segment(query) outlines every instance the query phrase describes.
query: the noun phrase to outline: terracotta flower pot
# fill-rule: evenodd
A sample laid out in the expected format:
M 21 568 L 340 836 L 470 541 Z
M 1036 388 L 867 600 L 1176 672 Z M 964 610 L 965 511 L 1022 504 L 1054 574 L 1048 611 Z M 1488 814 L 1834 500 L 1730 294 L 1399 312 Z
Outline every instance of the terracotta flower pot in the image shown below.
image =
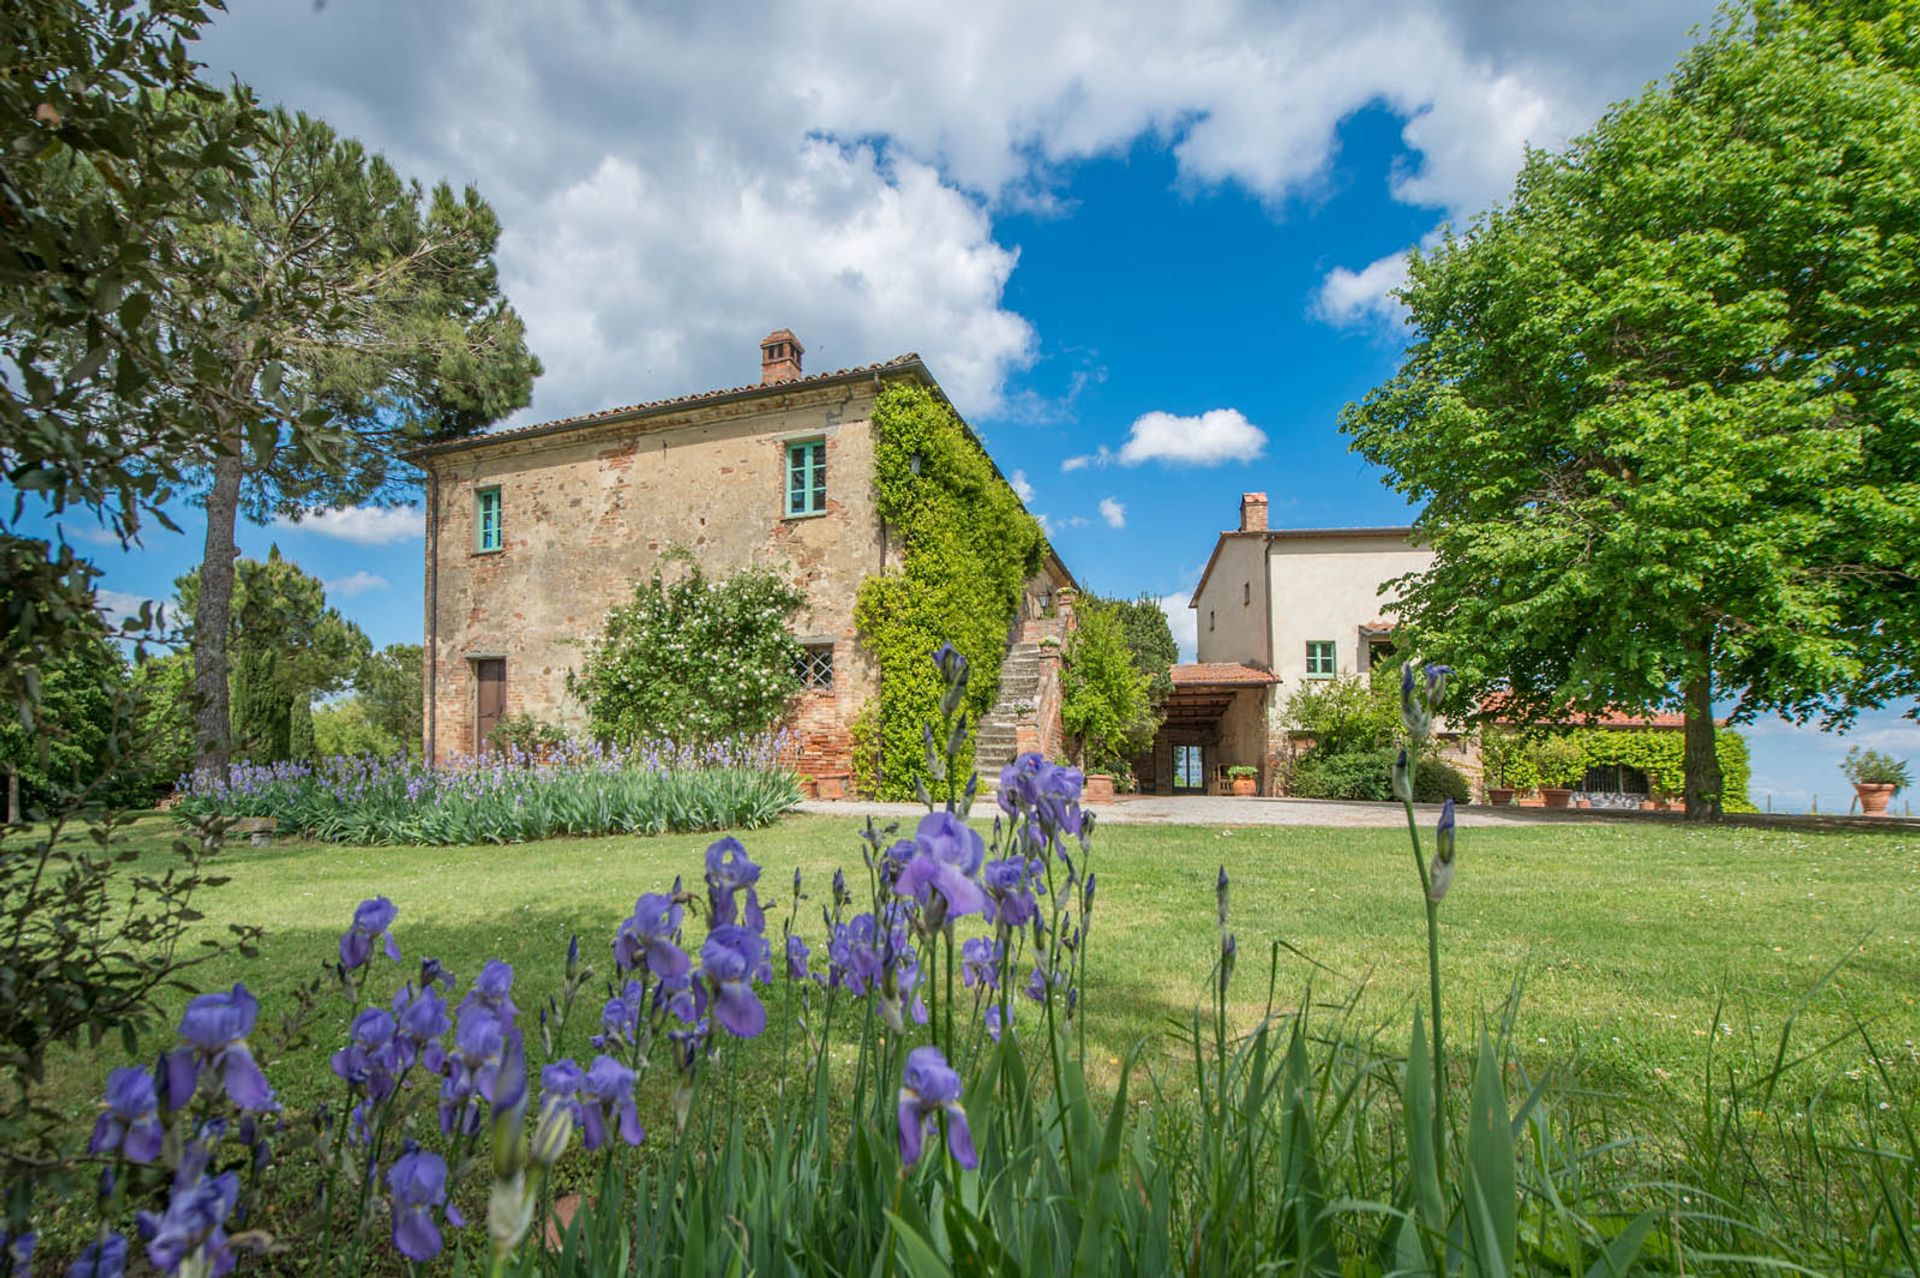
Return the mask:
M 1656 803 L 1651 799 L 1641 800 L 1638 806 L 1640 810 L 1647 811 L 1654 811 L 1657 807 Z
M 1541 786 L 1539 791 L 1544 807 L 1552 809 L 1565 809 L 1569 807 L 1569 803 L 1573 792 L 1570 788 Z
M 1253 777 L 1232 777 L 1231 782 L 1232 795 L 1239 797 L 1253 797 L 1257 795 L 1258 789 L 1257 779 Z
M 815 786 L 818 798 L 825 800 L 841 800 L 847 798 L 847 777 L 843 774 L 823 774 L 816 779 Z
M 1577 809 L 1586 810 L 1593 808 L 1593 803 L 1591 799 L 1582 798 L 1574 801 L 1574 805 Z
M 1110 774 L 1092 773 L 1085 776 L 1081 801 L 1089 803 L 1103 803 L 1113 801 L 1115 794 L 1114 779 Z
M 1893 784 L 1879 783 L 1855 783 L 1855 789 L 1859 800 L 1862 813 L 1871 816 L 1884 816 L 1896 788 Z
M 1507 787 L 1488 787 L 1487 793 L 1488 804 L 1495 806 L 1506 806 L 1511 804 L 1515 797 L 1515 790 Z

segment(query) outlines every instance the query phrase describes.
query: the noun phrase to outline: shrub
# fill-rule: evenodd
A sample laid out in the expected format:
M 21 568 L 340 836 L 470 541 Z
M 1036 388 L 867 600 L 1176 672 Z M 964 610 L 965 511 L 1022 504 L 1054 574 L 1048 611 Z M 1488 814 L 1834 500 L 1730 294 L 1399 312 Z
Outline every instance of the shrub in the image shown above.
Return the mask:
M 1878 785 L 1892 785 L 1896 795 L 1912 783 L 1906 763 L 1882 752 L 1856 746 L 1850 748 L 1843 760 L 1841 767 L 1844 775 L 1855 784 Z
M 1324 754 L 1316 747 L 1295 764 L 1291 789 L 1298 797 L 1386 802 L 1393 799 L 1391 776 L 1397 749 L 1386 749 Z M 1417 802 L 1432 803 L 1451 798 L 1457 803 L 1469 802 L 1471 790 L 1463 775 L 1440 759 L 1420 758 L 1414 781 L 1414 797 Z
M 513 715 L 505 716 L 488 735 L 488 743 L 494 750 L 505 752 L 511 757 L 537 758 L 562 744 L 566 739 L 566 734 L 557 726 L 538 719 L 529 713 L 523 712 Z
M 708 582 L 689 552 L 677 547 L 663 556 L 663 564 L 679 565 L 673 581 L 658 567 L 647 582 L 636 585 L 632 601 L 611 610 L 602 636 L 588 644 L 582 670 L 568 673 L 568 689 L 586 703 L 594 736 L 626 745 L 668 739 L 692 742 L 720 741 L 769 731 L 780 721 L 800 686 L 795 666 L 801 651 L 786 623 L 804 601 L 800 592 L 768 569 L 747 569 L 722 582 Z
M 1330 755 L 1381 749 L 1395 740 L 1400 728 L 1399 691 L 1393 672 L 1384 668 L 1371 676 L 1348 675 L 1329 680 L 1306 680 L 1291 694 L 1284 711 L 1284 722 L 1291 731 L 1312 735 L 1316 749 Z
M 770 739 L 704 748 L 564 746 L 542 761 L 519 753 L 438 770 L 403 758 L 335 757 L 314 765 L 234 766 L 224 784 L 195 782 L 180 806 L 188 814 L 273 818 L 283 832 L 300 831 L 320 841 L 349 844 L 457 845 L 524 842 L 561 835 L 646 834 L 763 827 L 801 798 L 793 776 L 773 766 L 779 743 Z

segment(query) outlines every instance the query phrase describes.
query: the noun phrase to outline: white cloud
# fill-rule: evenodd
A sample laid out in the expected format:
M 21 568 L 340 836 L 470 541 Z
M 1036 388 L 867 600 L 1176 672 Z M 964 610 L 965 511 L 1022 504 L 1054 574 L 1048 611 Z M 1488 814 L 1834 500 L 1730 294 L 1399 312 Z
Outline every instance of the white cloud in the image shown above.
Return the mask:
M 418 506 L 390 507 L 357 506 L 339 508 L 306 514 L 295 520 L 284 516 L 275 520 L 276 527 L 295 528 L 360 545 L 387 545 L 422 536 L 424 531 L 424 514 Z
M 325 592 L 344 598 L 352 598 L 371 591 L 388 589 L 390 583 L 383 577 L 365 570 L 359 570 L 346 577 L 323 581 Z
M 109 627 L 117 630 L 125 621 L 137 618 L 143 605 L 152 605 L 154 611 L 149 614 L 154 623 L 154 633 L 159 634 L 167 632 L 178 606 L 173 601 L 156 599 L 131 592 L 109 589 L 97 589 L 95 593 L 95 608 Z
M 1316 317 L 1337 326 L 1351 327 L 1374 322 L 1385 328 L 1397 328 L 1404 320 L 1406 312 L 1402 303 L 1389 293 L 1406 283 L 1408 271 L 1407 254 L 1403 252 L 1382 257 L 1356 272 L 1343 267 L 1335 267 L 1324 279 L 1312 309 Z
M 1130 428 L 1128 439 L 1116 454 L 1103 445 L 1097 452 L 1068 458 L 1061 468 L 1068 472 L 1117 463 L 1128 468 L 1158 461 L 1169 465 L 1212 467 L 1232 461 L 1249 462 L 1262 456 L 1267 438 L 1264 431 L 1250 423 L 1237 409 L 1213 409 L 1196 416 L 1182 416 L 1160 411 L 1149 412 L 1137 418 Z
M 1197 613 L 1189 605 L 1190 593 L 1182 592 L 1159 597 L 1156 601 L 1166 615 L 1178 648 L 1181 662 L 1191 662 L 1196 660 L 1197 644 Z
M 1408 161 L 1379 180 L 1394 198 L 1446 213 L 1473 210 L 1506 192 L 1526 141 L 1551 146 L 1669 65 L 1713 0 L 1631 0 L 1563 12 L 1560 6 L 1381 0 L 1359 20 L 1346 0 L 1169 5 L 1148 0 L 979 0 L 960 23 L 938 9 L 865 0 L 797 0 L 741 16 L 724 6 L 620 6 L 592 0 L 335 1 L 326 5 L 243 5 L 220 17 L 201 46 L 216 79 L 230 72 L 386 152 L 407 174 L 476 184 L 502 216 L 501 277 L 548 369 L 528 416 L 549 416 L 753 380 L 758 336 L 782 324 L 801 334 L 813 370 L 853 365 L 918 348 L 967 412 L 1021 405 L 1005 384 L 1037 351 L 1032 327 L 1005 304 L 1015 253 L 994 238 L 993 212 L 1050 206 L 1068 165 L 1149 140 L 1172 151 L 1182 185 L 1234 184 L 1273 204 L 1326 189 L 1343 121 L 1381 103 L 1400 117 Z
M 1126 506 L 1114 498 L 1106 497 L 1101 500 L 1098 507 L 1100 515 L 1109 527 L 1116 529 L 1124 528 L 1126 523 Z
M 1034 488 L 1023 470 L 1016 469 L 1012 474 L 1010 482 L 1012 488 L 1023 503 L 1031 503 L 1034 497 Z

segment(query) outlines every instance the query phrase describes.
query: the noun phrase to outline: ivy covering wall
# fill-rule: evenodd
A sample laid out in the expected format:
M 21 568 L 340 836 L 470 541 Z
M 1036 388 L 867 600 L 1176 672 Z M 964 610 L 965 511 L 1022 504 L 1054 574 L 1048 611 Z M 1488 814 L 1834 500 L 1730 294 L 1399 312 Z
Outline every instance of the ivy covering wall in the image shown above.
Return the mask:
M 863 712 L 855 730 L 855 767 L 861 790 L 889 799 L 913 798 L 916 779 L 926 776 L 923 724 L 936 719 L 942 688 L 931 654 L 947 641 L 969 660 L 972 672 L 965 709 L 972 725 L 993 705 L 1010 627 L 1017 618 L 1025 585 L 1041 568 L 1047 545 L 1044 535 L 950 407 L 922 386 L 899 384 L 883 389 L 874 406 L 876 500 L 890 537 L 904 543 L 904 562 L 898 570 L 862 581 L 855 614 L 863 643 L 880 666 L 880 693 Z M 971 742 L 958 774 L 962 780 L 971 766 Z
M 1580 748 L 1580 762 L 1568 784 L 1576 785 L 1589 766 L 1626 765 L 1642 770 L 1649 778 L 1677 793 L 1683 777 L 1683 733 L 1678 730 L 1579 728 L 1562 733 Z M 1716 735 L 1716 752 L 1723 775 L 1723 809 L 1732 812 L 1750 812 L 1756 810 L 1748 792 L 1751 769 L 1747 744 L 1737 733 L 1722 730 Z M 1543 782 L 1538 768 L 1523 752 L 1507 766 L 1507 785 L 1523 792 L 1535 789 Z

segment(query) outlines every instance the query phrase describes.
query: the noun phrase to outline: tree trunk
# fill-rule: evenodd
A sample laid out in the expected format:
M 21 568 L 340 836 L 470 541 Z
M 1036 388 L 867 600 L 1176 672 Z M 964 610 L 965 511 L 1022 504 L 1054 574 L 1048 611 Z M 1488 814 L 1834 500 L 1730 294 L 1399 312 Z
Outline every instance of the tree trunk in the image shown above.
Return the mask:
M 206 501 L 207 523 L 192 646 L 194 668 L 195 746 L 195 773 L 225 780 L 231 759 L 228 643 L 237 551 L 236 528 L 246 443 L 243 432 L 235 431 L 225 442 L 225 451 L 213 463 L 213 482 Z
M 1720 818 L 1723 775 L 1717 758 L 1715 725 L 1712 708 L 1712 675 L 1707 652 L 1699 653 L 1700 667 L 1685 683 L 1684 738 L 1683 768 L 1685 812 L 1689 820 L 1711 821 Z
M 21 824 L 20 789 L 19 774 L 15 768 L 8 766 L 7 771 L 6 798 L 6 820 L 9 825 Z

